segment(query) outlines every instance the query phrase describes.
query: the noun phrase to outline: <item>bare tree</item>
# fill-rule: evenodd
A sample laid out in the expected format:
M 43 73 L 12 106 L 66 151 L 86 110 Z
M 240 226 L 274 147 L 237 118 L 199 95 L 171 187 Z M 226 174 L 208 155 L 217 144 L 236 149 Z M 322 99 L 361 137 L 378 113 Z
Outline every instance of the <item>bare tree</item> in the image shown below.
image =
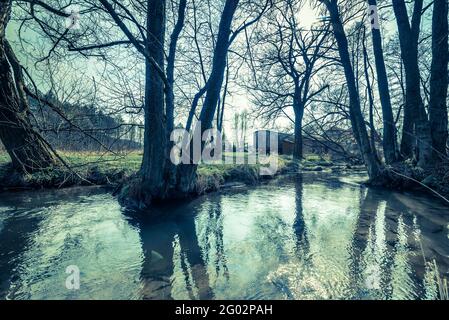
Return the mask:
M 217 37 L 212 66 L 212 70 L 207 82 L 207 90 L 202 110 L 200 115 L 199 122 L 200 127 L 195 129 L 200 131 L 201 135 L 207 130 L 211 128 L 213 123 L 223 83 L 229 47 L 231 43 L 232 35 L 231 28 L 235 12 L 240 0 L 226 0 L 222 14 Z M 194 188 L 196 181 L 196 174 L 197 166 L 192 164 L 181 164 L 178 185 L 178 190 L 184 193 L 190 193 Z
M 377 74 L 378 90 L 382 107 L 383 125 L 383 147 L 386 163 L 389 164 L 393 163 L 399 160 L 397 135 L 397 131 L 394 119 L 391 101 L 389 83 L 384 59 L 382 37 L 380 26 L 378 21 L 375 21 L 375 25 L 372 25 L 371 31 L 372 35 L 372 42 Z M 369 5 L 377 7 L 377 0 L 368 0 Z
M 415 135 L 416 133 L 417 147 L 415 156 L 422 167 L 430 164 L 432 154 L 431 149 L 432 143 L 431 139 L 430 126 L 421 94 L 421 79 L 418 61 L 418 49 L 421 25 L 421 20 L 423 8 L 423 0 L 414 1 L 413 14 L 410 23 L 407 11 L 407 7 L 404 0 L 393 0 L 393 7 L 398 27 L 402 58 L 403 59 L 406 82 L 406 100 L 404 108 L 404 114 L 401 151 L 404 156 L 409 158 L 413 156 Z
M 313 98 L 325 90 L 328 86 L 317 81 L 317 75 L 329 65 L 328 61 L 320 62 L 325 55 L 329 51 L 329 47 L 324 45 L 328 39 L 329 27 L 323 26 L 319 28 L 312 26 L 311 30 L 307 30 L 297 19 L 296 15 L 306 1 L 288 0 L 278 4 L 271 13 L 268 25 L 264 28 L 256 45 L 262 47 L 250 65 L 253 77 L 252 82 L 248 89 L 252 91 L 259 114 L 272 119 L 274 115 L 280 111 L 284 114 L 286 107 L 292 107 L 294 114 L 294 133 L 295 137 L 294 158 L 299 159 L 303 158 L 303 129 L 302 125 L 305 109 L 311 102 Z
M 39 132 L 34 129 L 31 123 L 30 116 L 30 111 L 27 98 L 22 68 L 11 47 L 5 36 L 6 28 L 10 18 L 12 6 L 12 0 L 1 0 L 0 5 L 0 84 L 1 88 L 0 103 L 0 138 L 11 158 L 14 168 L 23 172 L 31 172 L 38 169 L 50 168 L 58 163 L 55 153 Z
M 381 166 L 378 161 L 374 151 L 372 149 L 360 103 L 360 99 L 356 84 L 356 79 L 349 52 L 348 42 L 340 14 L 339 4 L 337 0 L 318 0 L 325 5 L 330 16 L 330 20 L 333 28 L 333 33 L 338 45 L 340 60 L 343 66 L 350 100 L 350 106 L 349 110 L 351 123 L 354 135 L 357 141 L 363 158 L 367 167 L 369 175 L 372 180 L 378 179 L 381 175 Z
M 186 9 L 187 5 L 187 0 L 180 0 L 179 5 L 177 21 L 173 31 L 170 38 L 170 42 L 169 53 L 167 59 L 167 71 L 166 69 L 168 84 L 169 84 L 166 95 L 167 130 L 169 133 L 173 131 L 174 127 L 174 115 L 175 103 L 174 86 L 175 82 L 174 77 L 177 47 L 177 44 L 185 22 Z
M 446 159 L 447 154 L 448 126 L 447 94 L 448 92 L 448 54 L 449 50 L 448 45 L 448 3 L 444 0 L 434 0 L 432 31 L 432 61 L 430 87 L 430 99 L 429 110 L 430 124 L 432 132 L 433 155 L 436 160 Z

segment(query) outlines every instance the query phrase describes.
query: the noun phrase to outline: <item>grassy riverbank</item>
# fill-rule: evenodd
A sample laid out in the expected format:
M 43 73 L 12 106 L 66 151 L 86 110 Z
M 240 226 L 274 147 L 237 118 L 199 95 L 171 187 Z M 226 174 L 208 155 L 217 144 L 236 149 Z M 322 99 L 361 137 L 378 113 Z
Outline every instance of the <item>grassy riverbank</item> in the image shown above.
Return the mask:
M 0 154 L 0 190 L 20 190 L 50 188 L 58 188 L 89 185 L 117 185 L 128 178 L 139 170 L 142 159 L 142 155 L 138 152 L 125 155 L 86 153 L 67 153 L 61 152 L 60 154 L 71 168 L 70 170 L 64 167 L 39 171 L 32 174 L 20 175 L 12 169 L 7 154 Z M 197 191 L 200 194 L 219 189 L 228 183 L 239 182 L 251 185 L 257 184 L 264 177 L 259 174 L 260 165 L 212 164 L 214 165 L 199 165 Z M 295 163 L 290 157 L 278 157 L 278 174 L 296 169 Z M 225 157 L 234 157 L 234 154 L 229 154 Z M 314 170 L 314 166 L 310 166 L 311 170 Z
M 18 191 L 23 190 L 65 188 L 75 186 L 103 185 L 113 187 L 119 185 L 138 171 L 142 160 L 142 155 L 137 152 L 124 155 L 89 153 L 73 153 L 61 152 L 60 154 L 71 168 L 70 170 L 63 167 L 40 171 L 32 174 L 20 175 L 12 169 L 8 155 L 0 152 L 0 191 Z M 397 190 L 408 190 L 419 189 L 437 195 L 441 198 L 449 198 L 449 164 L 443 164 L 434 170 L 428 171 L 417 168 L 410 164 L 388 167 L 385 173 L 388 182 L 383 186 Z M 211 165 L 199 165 L 196 192 L 200 194 L 219 190 L 224 187 L 236 184 L 256 185 L 273 177 L 260 175 L 260 165 L 215 164 Z M 365 170 L 363 166 L 355 167 L 343 164 L 336 164 L 327 159 L 314 155 L 308 155 L 305 160 L 296 163 L 291 157 L 283 156 L 278 157 L 278 167 L 275 175 L 299 172 L 311 172 L 329 171 L 336 172 Z M 236 154 L 225 154 L 226 157 L 233 158 Z
M 0 155 L 0 189 L 7 190 L 35 189 L 48 188 L 58 188 L 74 186 L 93 185 L 107 185 L 116 183 L 136 172 L 140 168 L 141 157 L 138 153 L 124 156 L 118 156 L 110 154 L 103 155 L 90 153 L 63 153 L 62 151 L 61 156 L 71 168 L 61 167 L 43 170 L 30 174 L 21 175 L 13 170 L 11 166 L 7 155 Z

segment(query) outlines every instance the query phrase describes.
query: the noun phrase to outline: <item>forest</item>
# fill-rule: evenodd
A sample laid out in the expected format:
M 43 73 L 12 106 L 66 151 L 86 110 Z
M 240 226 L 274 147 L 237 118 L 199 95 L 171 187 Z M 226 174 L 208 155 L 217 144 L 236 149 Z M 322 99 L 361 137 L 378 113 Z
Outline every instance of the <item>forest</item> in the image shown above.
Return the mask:
M 448 0 L 0 0 L 0 243 L 5 274 L 16 272 L 8 243 L 24 251 L 29 240 L 20 233 L 21 224 L 8 216 L 40 208 L 42 216 L 31 216 L 26 234 L 43 233 L 41 225 L 55 223 L 58 210 L 72 218 L 63 205 L 78 203 L 90 212 L 81 229 L 98 222 L 89 214 L 117 220 L 136 230 L 144 253 L 141 274 L 143 290 L 139 296 L 147 299 L 188 298 L 254 298 L 321 299 L 425 299 L 447 299 L 449 210 L 449 150 L 448 93 L 449 35 Z M 260 262 L 255 275 L 232 273 L 232 260 L 243 254 L 230 245 L 241 238 L 252 245 L 267 246 L 267 252 L 277 258 L 294 251 L 285 266 L 268 258 L 266 275 Z M 322 284 L 318 273 L 341 253 L 344 268 L 350 275 Z M 0 297 L 24 298 L 27 292 L 13 291 L 11 278 L 0 278 Z M 243 220 L 254 233 L 265 226 L 273 232 L 272 240 L 244 234 Z M 331 250 L 324 230 L 338 241 L 351 243 L 351 254 L 337 246 Z M 250 292 L 249 279 L 268 282 L 264 292 Z M 293 247 L 281 237 L 282 230 L 291 222 Z M 107 233 L 99 227 L 95 241 L 106 241 Z M 67 230 L 61 237 L 69 247 L 73 231 Z M 301 265 L 301 279 L 295 282 L 294 263 Z M 239 278 L 247 286 L 233 296 Z M 30 296 L 49 298 L 35 287 Z M 52 287 L 53 283 L 35 281 L 37 286 Z M 167 280 L 178 273 L 181 284 Z M 45 227 L 49 237 L 59 227 Z M 121 235 L 111 245 L 121 249 Z M 39 245 L 56 246 L 48 238 Z M 70 293 L 60 293 L 56 298 L 71 298 Z M 104 216 L 109 209 L 118 213 L 112 217 Z M 177 229 L 172 231 L 171 220 L 177 220 Z M 309 262 L 321 255 L 324 261 Z M 53 207 L 54 200 L 64 208 Z

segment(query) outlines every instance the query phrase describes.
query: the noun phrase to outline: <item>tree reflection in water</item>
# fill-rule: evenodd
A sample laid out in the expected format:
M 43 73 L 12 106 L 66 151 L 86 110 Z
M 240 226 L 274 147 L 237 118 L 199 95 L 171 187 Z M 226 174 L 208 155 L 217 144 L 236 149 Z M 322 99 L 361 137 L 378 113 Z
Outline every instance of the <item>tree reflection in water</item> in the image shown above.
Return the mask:
M 222 212 L 222 202 L 220 198 L 215 202 L 208 203 L 205 214 L 209 217 L 203 221 L 201 226 L 204 230 L 203 236 L 201 240 L 204 252 L 206 265 L 213 264 L 215 271 L 215 279 L 217 279 L 221 276 L 228 280 L 229 278 L 229 270 L 227 264 L 227 259 L 224 247 L 223 231 L 224 229 L 223 223 L 224 219 Z
M 32 193 L 0 198 L 0 294 L 2 298 L 83 299 L 97 298 L 116 299 L 404 299 L 437 299 L 439 295 L 436 276 L 447 277 L 449 266 L 448 224 L 447 207 L 430 197 L 368 188 L 351 182 L 350 178 L 306 174 L 284 178 L 261 187 L 208 195 L 187 203 L 179 203 L 139 214 L 124 212 L 115 199 L 103 191 L 73 191 L 36 194 Z M 69 292 L 64 286 L 66 266 L 78 265 L 82 273 L 82 290 Z M 439 270 L 433 264 L 434 259 Z
M 304 217 L 303 202 L 303 187 L 304 189 L 303 175 L 299 174 L 295 182 L 295 217 L 293 227 L 294 232 L 296 239 L 296 247 L 297 255 L 307 258 L 309 254 L 309 244 L 306 225 Z
M 173 298 L 206 299 L 231 295 L 257 297 L 280 294 L 289 299 L 310 298 L 397 299 L 436 298 L 435 272 L 424 261 L 430 262 L 434 258 L 445 261 L 444 256 L 433 252 L 447 250 L 443 233 L 436 232 L 434 216 L 427 216 L 414 209 L 424 200 L 410 201 L 410 197 L 381 190 L 350 186 L 340 181 L 322 183 L 297 175 L 284 190 L 282 186 L 277 189 L 279 206 L 266 207 L 272 200 L 266 198 L 276 187 L 272 186 L 248 191 L 242 195 L 225 194 L 213 195 L 184 206 L 173 215 L 159 221 L 138 222 L 145 259 L 142 268 L 143 296 L 147 299 L 169 299 Z M 261 287 L 247 292 L 248 286 L 258 281 Z M 446 225 L 448 220 L 441 219 L 437 224 Z M 252 270 L 242 270 L 242 265 L 251 266 Z
M 357 295 L 363 298 L 376 299 L 391 299 L 395 300 L 427 298 L 437 299 L 435 278 L 436 274 L 428 262 L 434 259 L 444 264 L 444 259 L 433 250 L 425 250 L 421 242 L 429 237 L 441 239 L 432 239 L 433 245 L 446 242 L 440 237 L 444 236 L 444 232 L 435 232 L 435 221 L 426 221 L 432 216 L 426 216 L 415 207 L 419 202 L 411 206 L 404 202 L 405 196 L 399 193 L 390 193 L 387 198 L 383 190 L 367 189 L 361 191 L 366 193 L 362 200 L 353 239 L 351 268 L 354 287 L 359 289 Z M 447 224 L 446 220 L 439 223 Z
M 184 284 L 184 288 L 190 299 L 199 299 L 203 300 L 212 299 L 213 295 L 209 283 L 209 278 L 203 258 L 201 249 L 198 244 L 198 240 L 195 225 L 195 216 L 189 213 L 185 213 L 181 215 L 166 217 L 156 220 L 148 215 L 142 214 L 139 215 L 131 214 L 130 222 L 138 228 L 141 240 L 143 256 L 141 279 L 143 287 L 142 292 L 143 299 L 173 299 L 173 289 L 175 261 L 181 266 Z M 178 256 L 175 256 L 175 249 L 179 245 Z

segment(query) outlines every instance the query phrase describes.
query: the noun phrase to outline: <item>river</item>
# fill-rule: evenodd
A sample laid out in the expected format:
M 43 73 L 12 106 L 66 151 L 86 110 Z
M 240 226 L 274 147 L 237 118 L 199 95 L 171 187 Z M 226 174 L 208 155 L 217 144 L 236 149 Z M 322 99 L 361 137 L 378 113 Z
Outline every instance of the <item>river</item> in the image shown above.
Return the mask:
M 435 198 L 426 195 L 365 188 L 361 183 L 365 177 L 360 175 L 334 175 L 326 173 L 306 173 L 302 175 L 281 178 L 274 182 L 254 188 L 241 188 L 204 196 L 189 202 L 173 204 L 145 213 L 128 212 L 121 207 L 113 196 L 102 188 L 82 188 L 65 190 L 0 194 L 0 299 L 387 299 L 437 299 L 439 295 L 438 279 L 449 276 L 449 207 Z M 66 287 L 68 266 L 76 266 L 80 272 L 80 287 L 77 291 Z

